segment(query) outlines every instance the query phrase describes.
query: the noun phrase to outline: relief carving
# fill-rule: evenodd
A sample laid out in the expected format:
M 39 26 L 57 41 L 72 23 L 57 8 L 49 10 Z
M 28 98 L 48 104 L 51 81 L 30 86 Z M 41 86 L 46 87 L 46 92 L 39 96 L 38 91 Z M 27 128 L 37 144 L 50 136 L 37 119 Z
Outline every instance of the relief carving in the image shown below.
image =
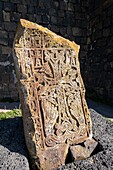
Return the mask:
M 85 91 L 83 83 L 81 76 L 78 58 L 79 46 L 74 43 L 69 41 L 38 25 L 25 20 L 21 20 L 15 37 L 14 46 L 14 59 L 19 88 L 20 98 L 21 103 L 22 107 L 24 127 L 25 133 L 26 143 L 29 151 L 32 158 L 35 157 L 35 165 L 37 160 L 40 164 L 40 169 L 52 169 L 64 164 L 67 156 L 69 147 L 83 142 L 92 137 L 92 128 L 90 116 L 85 99 Z

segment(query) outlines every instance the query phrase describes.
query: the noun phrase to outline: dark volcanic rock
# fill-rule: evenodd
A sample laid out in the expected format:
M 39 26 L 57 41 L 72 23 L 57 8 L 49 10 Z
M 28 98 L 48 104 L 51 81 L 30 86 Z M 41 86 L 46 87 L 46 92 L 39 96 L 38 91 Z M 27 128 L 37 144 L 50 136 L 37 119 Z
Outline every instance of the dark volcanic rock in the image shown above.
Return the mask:
M 72 163 L 68 164 L 57 169 L 58 170 L 112 170 L 113 168 L 113 122 L 109 121 L 100 115 L 92 109 L 90 109 L 93 125 L 93 135 L 95 139 L 99 142 L 99 146 L 97 148 L 96 152 L 90 158 L 80 161 L 76 161 Z M 1 121 L 0 122 L 0 169 L 3 170 L 7 170 L 9 167 L 9 170 L 27 170 L 29 169 L 28 158 L 27 152 L 24 139 L 23 129 L 22 122 L 21 118 L 16 118 L 14 119 L 9 119 Z
M 26 157 L 18 153 L 12 152 L 6 148 L 4 146 L 0 145 L 0 169 L 3 170 L 29 170 L 29 165 L 28 161 Z
M 26 147 L 24 137 L 22 122 L 22 119 L 20 118 L 13 118 L 15 119 L 11 119 L 1 120 L 0 123 L 0 169 L 3 170 L 29 170 L 28 156 Z
M 89 158 L 82 161 L 76 161 L 72 163 L 66 165 L 59 168 L 57 169 L 60 170 L 87 170 L 112 170 L 113 168 L 113 122 L 110 121 L 106 119 L 100 115 L 92 109 L 90 109 L 92 119 L 93 127 L 93 137 L 99 142 L 99 146 L 98 146 L 96 151 L 93 156 L 92 156 Z

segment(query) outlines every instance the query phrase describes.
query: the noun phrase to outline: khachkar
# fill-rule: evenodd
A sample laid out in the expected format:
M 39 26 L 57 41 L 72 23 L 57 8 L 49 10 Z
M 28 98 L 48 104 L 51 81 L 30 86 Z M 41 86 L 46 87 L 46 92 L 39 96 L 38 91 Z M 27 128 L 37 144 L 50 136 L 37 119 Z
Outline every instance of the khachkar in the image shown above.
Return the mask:
M 72 42 L 59 36 L 45 28 L 34 23 L 21 19 L 16 34 L 14 44 L 14 59 L 19 89 L 21 105 L 22 105 L 23 119 L 26 142 L 29 152 L 31 156 L 34 161 L 36 166 L 39 166 L 40 169 L 49 170 L 60 166 L 66 162 L 67 155 L 71 154 L 74 159 L 82 159 L 89 156 L 93 150 L 95 142 L 91 140 L 92 136 L 92 131 L 90 115 L 86 104 L 85 97 L 85 91 L 82 79 L 80 74 L 80 70 L 78 58 L 79 46 L 73 42 Z M 81 145 L 75 145 L 84 142 L 84 147 Z

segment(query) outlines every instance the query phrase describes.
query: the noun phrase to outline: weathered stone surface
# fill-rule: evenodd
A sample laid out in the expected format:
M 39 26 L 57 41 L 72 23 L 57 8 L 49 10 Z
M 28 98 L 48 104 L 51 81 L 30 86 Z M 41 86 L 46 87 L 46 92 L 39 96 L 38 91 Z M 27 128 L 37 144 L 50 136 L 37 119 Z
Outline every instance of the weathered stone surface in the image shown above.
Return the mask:
M 71 146 L 70 149 L 71 152 L 74 160 L 82 160 L 87 158 L 90 157 L 90 156 L 97 146 L 98 145 L 98 141 L 97 143 L 94 139 L 89 139 L 84 142 L 84 146 L 79 145 Z
M 71 152 L 74 160 L 82 160 L 89 157 L 90 155 L 86 148 L 80 145 L 74 145 L 76 146 L 71 146 L 70 149 Z
M 42 169 L 46 169 L 49 170 L 60 166 L 61 165 L 65 165 L 65 162 L 68 151 L 69 146 L 67 145 L 69 144 L 61 144 L 57 145 L 55 147 L 51 147 L 46 150 L 42 151 L 38 151 L 40 152 L 38 153 L 40 156 L 41 167 Z
M 93 139 L 89 139 L 84 142 L 85 147 L 89 153 L 91 155 L 95 148 L 97 147 L 98 143 L 99 142 L 97 142 Z
M 25 20 L 20 20 L 14 43 L 14 57 L 16 72 L 18 80 L 20 96 L 23 114 L 23 118 L 25 133 L 26 141 L 28 149 L 32 158 L 35 158 L 35 164 L 39 160 L 41 170 L 42 169 L 51 169 L 61 165 L 65 162 L 69 146 L 84 142 L 86 140 L 92 137 L 92 131 L 90 115 L 85 99 L 85 91 L 80 72 L 79 63 L 78 58 L 79 46 L 72 42 L 57 35 L 45 28 L 38 25 Z M 48 154 L 53 155 L 53 160 L 51 156 L 49 156 L 46 158 Z

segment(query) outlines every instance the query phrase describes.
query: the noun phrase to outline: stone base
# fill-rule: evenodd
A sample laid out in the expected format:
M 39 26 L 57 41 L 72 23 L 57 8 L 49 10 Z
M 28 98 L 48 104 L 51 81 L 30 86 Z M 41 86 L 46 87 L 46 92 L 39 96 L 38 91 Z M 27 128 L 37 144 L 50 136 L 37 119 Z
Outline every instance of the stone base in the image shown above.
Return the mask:
M 73 160 L 82 160 L 87 158 L 90 157 L 90 156 L 97 146 L 98 145 L 98 141 L 97 143 L 94 139 L 89 139 L 84 142 L 84 146 L 80 145 L 71 146 L 70 149 L 71 153 L 73 157 Z
M 46 150 L 42 151 L 40 151 L 38 157 L 39 155 L 40 165 L 40 169 L 47 170 L 52 170 L 53 168 L 57 168 L 58 166 L 65 165 L 65 161 L 67 156 L 69 145 L 67 144 L 60 144 L 56 145 L 56 146 Z

